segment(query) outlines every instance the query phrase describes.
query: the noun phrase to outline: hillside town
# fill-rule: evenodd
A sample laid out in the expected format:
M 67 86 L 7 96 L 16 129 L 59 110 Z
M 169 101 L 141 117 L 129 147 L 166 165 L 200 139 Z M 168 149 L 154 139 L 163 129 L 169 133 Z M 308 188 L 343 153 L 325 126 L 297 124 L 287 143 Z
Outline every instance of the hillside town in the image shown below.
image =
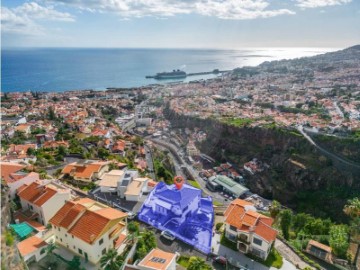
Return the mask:
M 208 139 L 209 134 L 199 126 L 182 128 L 174 127 L 167 114 L 215 120 L 230 126 L 292 129 L 298 136 L 317 133 L 344 138 L 358 138 L 360 127 L 360 57 L 345 57 L 341 64 L 326 62 L 322 56 L 312 58 L 313 68 L 309 67 L 307 59 L 266 63 L 254 68 L 242 68 L 209 80 L 149 86 L 133 89 L 109 89 L 105 91 L 29 92 L 2 93 L 1 110 L 2 269 L 168 269 L 357 269 L 360 259 L 358 233 L 351 230 L 360 211 L 348 215 L 352 225 L 341 224 L 326 217 L 322 218 L 300 212 L 296 213 L 272 198 L 255 193 L 248 185 L 249 179 L 271 167 L 266 161 L 253 157 L 240 164 L 216 159 L 201 151 L 200 144 Z M 359 199 L 355 198 L 343 208 L 348 214 Z M 180 185 L 174 180 L 177 176 L 184 182 Z

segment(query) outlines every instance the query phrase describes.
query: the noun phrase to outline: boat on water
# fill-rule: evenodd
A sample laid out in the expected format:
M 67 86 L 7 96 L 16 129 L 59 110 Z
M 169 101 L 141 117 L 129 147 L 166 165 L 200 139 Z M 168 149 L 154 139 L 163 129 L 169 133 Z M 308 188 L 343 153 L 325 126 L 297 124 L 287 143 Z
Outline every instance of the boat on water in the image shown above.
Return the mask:
M 177 79 L 186 78 L 187 76 L 186 72 L 182 71 L 178 69 L 179 70 L 174 70 L 171 72 L 164 72 L 158 73 L 154 76 L 146 76 L 146 78 L 163 79 Z

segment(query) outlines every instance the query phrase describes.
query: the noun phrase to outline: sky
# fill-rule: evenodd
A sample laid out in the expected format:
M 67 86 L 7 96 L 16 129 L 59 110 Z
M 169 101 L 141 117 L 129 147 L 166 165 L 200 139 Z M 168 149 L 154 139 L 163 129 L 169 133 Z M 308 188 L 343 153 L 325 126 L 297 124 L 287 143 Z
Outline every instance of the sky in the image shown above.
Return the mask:
M 28 0 L 2 0 L 1 17 L 1 27 L 2 47 L 90 47 L 161 48 L 199 48 L 236 49 L 260 47 L 317 47 L 344 48 L 360 43 L 360 0 Z

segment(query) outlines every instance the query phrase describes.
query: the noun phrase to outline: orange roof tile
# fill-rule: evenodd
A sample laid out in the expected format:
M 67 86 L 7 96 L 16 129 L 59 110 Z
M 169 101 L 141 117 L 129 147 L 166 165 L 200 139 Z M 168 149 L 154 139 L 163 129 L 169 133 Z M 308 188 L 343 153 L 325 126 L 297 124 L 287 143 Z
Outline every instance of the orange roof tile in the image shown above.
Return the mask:
M 260 221 L 257 224 L 254 231 L 257 235 L 261 236 L 261 237 L 269 242 L 275 241 L 277 235 L 277 231 L 271 227 Z
M 86 242 L 91 244 L 92 243 L 96 240 L 108 223 L 109 219 L 102 216 L 94 212 L 87 210 L 83 213 L 83 214 L 70 229 L 69 233 Z
M 85 164 L 79 164 L 75 162 L 70 164 L 69 164 L 63 168 L 62 173 L 71 175 L 78 178 L 90 179 L 95 172 L 99 172 L 103 166 L 104 166 L 110 163 L 108 162 L 97 162 Z
M 176 254 L 163 251 L 157 248 L 152 250 L 145 256 L 145 258 L 137 265 L 141 266 L 159 270 L 166 270 L 173 259 L 176 258 Z M 157 258 L 165 260 L 166 261 L 162 263 L 155 259 L 153 258 Z
M 62 221 L 66 216 L 67 214 L 75 204 L 76 203 L 70 202 L 72 201 L 67 201 L 58 211 L 49 221 L 52 225 L 59 226 Z
M 45 203 L 57 193 L 57 190 L 47 186 L 42 186 L 41 182 L 37 181 L 36 181 L 28 185 L 24 188 L 22 187 L 18 189 L 18 195 L 20 198 L 30 202 L 38 206 L 42 206 Z
M 113 208 L 107 207 L 109 208 L 104 208 L 96 211 L 96 213 L 108 219 L 114 219 L 126 217 L 128 215 L 125 213 L 120 211 Z
M 126 239 L 127 237 L 125 234 L 121 233 L 117 239 L 115 241 L 115 247 L 116 249 L 121 246 L 122 242 L 123 244 Z
M 308 244 L 309 245 L 311 245 L 321 249 L 330 253 L 332 252 L 332 251 L 331 247 L 328 246 L 318 242 L 314 240 L 310 240 Z
M 270 242 L 276 239 L 277 231 L 271 227 L 273 220 L 272 218 L 263 215 L 254 211 L 250 208 L 246 209 L 246 206 L 253 206 L 253 204 L 244 200 L 236 199 L 230 204 L 224 214 L 225 218 L 225 222 L 232 226 L 236 227 L 238 230 L 245 231 L 249 231 L 251 228 L 258 235 L 264 239 Z
M 75 200 L 67 202 L 49 221 L 52 225 L 63 227 L 68 229 L 68 233 L 86 242 L 91 244 L 99 237 L 105 233 L 104 230 L 111 221 L 120 220 L 128 215 L 127 214 L 99 203 L 88 198 L 82 198 L 84 199 Z
M 12 174 L 15 173 L 26 167 L 17 163 L 9 162 L 0 162 L 1 178 L 5 180 L 7 183 L 14 182 L 14 177 L 10 175 Z
M 20 253 L 23 257 L 36 251 L 37 249 L 45 247 L 48 244 L 40 238 L 36 236 L 31 236 L 33 237 L 30 237 L 17 244 L 17 247 Z
M 71 224 L 78 216 L 78 215 L 86 209 L 86 207 L 80 204 L 76 204 L 70 209 L 66 216 L 59 224 L 59 226 L 66 228 L 68 228 Z

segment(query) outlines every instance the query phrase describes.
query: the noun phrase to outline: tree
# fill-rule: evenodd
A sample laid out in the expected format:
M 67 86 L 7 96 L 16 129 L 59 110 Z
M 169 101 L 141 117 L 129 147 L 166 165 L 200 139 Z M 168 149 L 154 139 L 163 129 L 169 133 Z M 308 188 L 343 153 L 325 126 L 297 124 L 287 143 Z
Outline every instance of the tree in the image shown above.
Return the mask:
M 280 226 L 284 237 L 287 241 L 289 238 L 289 231 L 292 220 L 292 213 L 289 209 L 281 211 L 281 217 Z
M 145 243 L 143 239 L 140 238 L 137 243 L 137 245 L 135 255 L 136 260 L 140 260 L 146 256 L 146 254 L 151 250 L 148 250 Z
M 101 267 L 106 270 L 117 270 L 121 268 L 123 266 L 124 262 L 124 258 L 116 252 L 118 251 L 114 249 L 111 249 L 101 257 L 100 262 Z
M 36 152 L 34 148 L 30 147 L 29 149 L 28 147 L 26 154 L 29 156 L 34 156 Z
M 344 211 L 348 216 L 352 218 L 359 217 L 360 217 L 360 199 L 356 197 L 355 198 L 348 200 L 348 204 L 344 206 Z
M 156 238 L 155 237 L 154 232 L 150 231 L 144 231 L 141 235 L 142 239 L 144 242 L 147 250 L 149 251 L 157 246 L 156 242 Z
M 66 148 L 62 145 L 61 144 L 58 148 L 58 155 L 64 156 L 68 153 L 67 152 Z
M 273 200 L 270 207 L 269 208 L 270 213 L 271 217 L 275 219 L 276 217 L 279 213 L 281 209 L 281 206 L 279 202 L 275 200 Z
M 52 106 L 51 105 L 48 109 L 48 119 L 51 120 L 56 120 L 56 115 Z
M 204 261 L 202 258 L 194 256 L 191 256 L 189 260 L 189 265 L 187 269 L 190 270 L 204 270 L 211 269 L 210 266 L 205 263 L 205 259 Z
M 73 258 L 68 264 L 67 270 L 75 270 L 84 269 L 80 267 L 81 265 L 80 257 L 78 256 L 74 256 Z
M 348 204 L 344 206 L 344 212 L 351 218 L 349 230 L 350 234 L 350 240 L 355 243 L 360 244 L 360 200 L 358 197 L 348 200 Z M 357 260 L 360 255 L 360 246 L 359 244 L 356 252 L 354 262 L 355 264 Z
M 330 246 L 332 249 L 335 255 L 342 258 L 346 259 L 346 254 L 349 246 L 348 237 L 348 229 L 346 225 L 332 225 L 330 229 L 330 236 L 329 240 Z
M 139 231 L 139 223 L 137 222 L 132 221 L 128 223 L 127 228 L 130 234 L 131 233 L 138 233 Z
M 50 263 L 54 262 L 56 259 L 55 255 L 54 254 L 54 250 L 58 247 L 53 243 L 55 242 L 50 242 L 46 248 L 46 251 L 47 255 L 49 258 Z

